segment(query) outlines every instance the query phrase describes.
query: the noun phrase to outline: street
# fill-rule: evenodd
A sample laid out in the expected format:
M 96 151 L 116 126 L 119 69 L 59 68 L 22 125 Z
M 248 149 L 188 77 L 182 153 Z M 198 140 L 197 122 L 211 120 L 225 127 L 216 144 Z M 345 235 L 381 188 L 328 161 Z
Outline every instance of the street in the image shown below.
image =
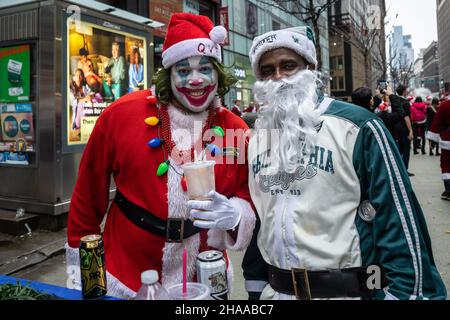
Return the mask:
M 448 290 L 450 289 L 450 253 L 448 249 L 450 237 L 450 203 L 439 199 L 443 189 L 439 166 L 439 157 L 431 157 L 427 155 L 412 156 L 410 169 L 416 176 L 412 178 L 414 189 L 424 211 L 431 237 L 435 261 Z M 27 236 L 8 242 L 4 246 L 0 240 L 0 270 L 7 270 L 14 262 L 11 256 L 16 255 L 24 267 L 27 263 L 22 260 L 31 260 L 33 254 L 30 248 L 25 249 L 27 241 L 40 242 L 40 252 L 54 252 L 45 255 L 48 259 L 43 258 L 37 259 L 38 263 L 9 275 L 30 280 L 65 286 L 66 280 L 66 273 L 65 256 L 62 249 L 62 240 L 65 236 L 65 229 L 57 233 L 51 234 L 39 231 L 27 239 Z M 229 253 L 234 269 L 234 281 L 231 299 L 236 300 L 247 299 L 241 265 L 243 252 L 233 253 Z M 51 250 L 42 248 L 46 241 L 56 243 L 56 248 Z M 30 251 L 28 258 L 22 255 Z M 18 263 L 16 268 L 20 268 L 20 263 Z

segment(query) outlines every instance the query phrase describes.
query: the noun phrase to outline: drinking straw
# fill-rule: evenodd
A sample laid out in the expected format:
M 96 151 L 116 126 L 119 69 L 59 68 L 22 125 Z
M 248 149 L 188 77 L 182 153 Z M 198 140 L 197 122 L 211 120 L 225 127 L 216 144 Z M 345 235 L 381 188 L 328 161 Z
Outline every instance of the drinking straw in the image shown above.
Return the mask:
M 182 289 L 183 297 L 185 297 L 187 293 L 187 251 L 185 247 L 183 250 L 183 284 Z

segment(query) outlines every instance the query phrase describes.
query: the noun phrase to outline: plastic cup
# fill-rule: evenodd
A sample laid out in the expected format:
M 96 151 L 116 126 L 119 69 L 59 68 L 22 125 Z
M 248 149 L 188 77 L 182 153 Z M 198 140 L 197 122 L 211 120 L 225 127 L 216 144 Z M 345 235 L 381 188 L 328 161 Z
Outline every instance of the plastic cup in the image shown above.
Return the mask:
M 177 284 L 167 288 L 167 291 L 171 300 L 211 300 L 210 291 L 209 287 L 201 283 L 187 282 L 187 291 L 184 296 L 182 290 L 183 284 Z
M 207 200 L 207 194 L 211 191 L 215 191 L 215 182 L 214 171 L 215 161 L 201 161 L 197 162 L 188 163 L 182 166 L 184 173 L 187 185 L 187 192 L 189 200 Z

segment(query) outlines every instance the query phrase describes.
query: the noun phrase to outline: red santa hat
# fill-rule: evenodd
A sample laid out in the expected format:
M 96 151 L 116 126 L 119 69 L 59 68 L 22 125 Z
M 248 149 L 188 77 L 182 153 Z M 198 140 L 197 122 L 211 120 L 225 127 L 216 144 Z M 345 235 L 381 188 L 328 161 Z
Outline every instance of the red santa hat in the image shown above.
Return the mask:
M 222 62 L 221 49 L 220 44 L 225 41 L 227 33 L 226 29 L 222 26 L 215 26 L 208 17 L 189 13 L 174 13 L 171 17 L 163 47 L 162 59 L 163 67 L 167 69 L 177 62 L 190 57 L 202 55 L 215 58 L 218 62 Z

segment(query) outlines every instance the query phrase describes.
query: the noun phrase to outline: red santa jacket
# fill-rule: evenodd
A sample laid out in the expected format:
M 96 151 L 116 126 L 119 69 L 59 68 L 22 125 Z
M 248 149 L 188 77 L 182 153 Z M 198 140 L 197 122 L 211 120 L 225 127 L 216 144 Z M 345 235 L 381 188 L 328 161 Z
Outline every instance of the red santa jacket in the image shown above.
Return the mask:
M 149 91 L 130 93 L 107 108 L 98 119 L 81 160 L 77 182 L 73 193 L 68 220 L 68 250 L 77 250 L 80 238 L 89 234 L 99 234 L 101 222 L 108 210 L 106 224 L 103 234 L 107 272 L 115 286 L 123 286 L 136 292 L 140 285 L 140 274 L 145 270 L 151 269 L 158 270 L 163 277 L 171 275 L 180 279 L 181 253 L 184 244 L 166 244 L 165 239 L 143 230 L 129 221 L 113 202 L 108 211 L 110 179 L 111 175 L 117 187 L 128 200 L 152 213 L 163 220 L 185 211 L 183 195 L 178 182 L 180 178 L 170 169 L 167 175 L 157 177 L 156 172 L 158 167 L 164 160 L 162 148 L 151 149 L 146 143 L 158 136 L 158 128 L 149 126 L 143 122 L 146 118 L 158 115 L 156 105 L 148 102 Z M 242 216 L 236 243 L 239 249 L 244 249 L 251 239 L 255 218 L 247 183 L 248 172 L 246 160 L 246 141 L 236 137 L 233 141 L 237 147 L 241 146 L 240 153 L 244 155 L 244 163 L 216 164 L 215 169 L 216 191 L 232 199 Z M 211 248 L 211 243 L 216 243 L 215 248 L 222 249 L 233 246 L 226 232 L 222 232 L 225 239 L 209 240 L 214 230 L 200 232 L 198 243 L 189 240 L 190 252 L 188 270 L 191 280 L 195 275 L 195 258 L 198 253 Z M 213 124 L 225 129 L 248 129 L 243 121 L 228 110 L 219 107 Z M 221 154 L 223 159 L 231 155 Z
M 440 142 L 441 146 L 443 150 L 450 150 L 450 100 L 449 100 L 442 103 L 439 108 L 435 116 L 431 127 L 428 133 L 427 138 L 436 142 Z

